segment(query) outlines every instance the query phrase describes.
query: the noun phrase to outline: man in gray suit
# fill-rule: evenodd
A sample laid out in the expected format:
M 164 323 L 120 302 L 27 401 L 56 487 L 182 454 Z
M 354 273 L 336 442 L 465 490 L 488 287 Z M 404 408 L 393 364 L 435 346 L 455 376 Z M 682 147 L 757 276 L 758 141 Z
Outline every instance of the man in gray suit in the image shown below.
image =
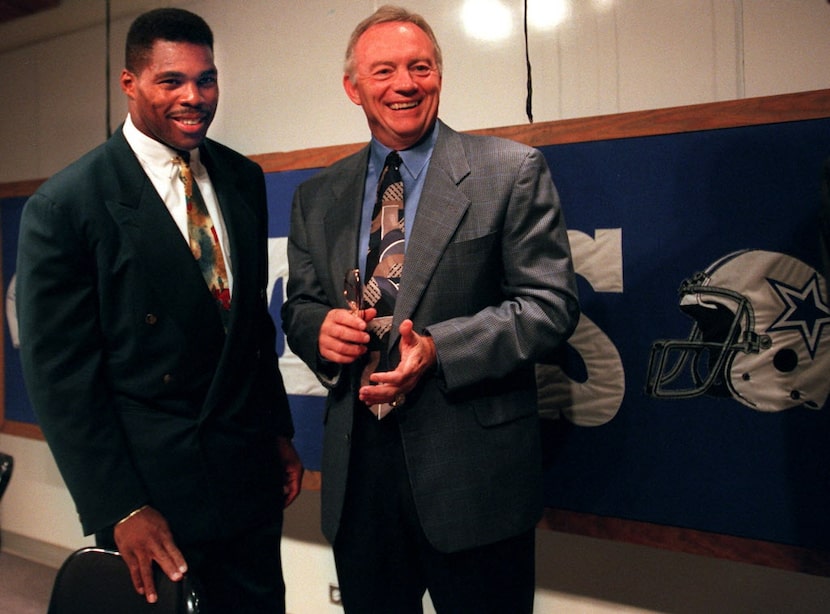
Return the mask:
M 441 52 L 430 27 L 420 16 L 395 7 L 383 7 L 356 28 L 348 45 L 343 83 L 348 97 L 363 108 L 372 134 L 371 144 L 300 185 L 294 197 L 288 246 L 289 278 L 282 322 L 290 345 L 328 389 L 322 474 L 322 527 L 333 546 L 343 605 L 348 612 L 421 612 L 421 599 L 427 589 L 438 612 L 531 612 L 534 592 L 534 528 L 542 513 L 540 439 L 533 364 L 551 356 L 568 338 L 578 319 L 578 304 L 566 228 L 546 162 L 539 151 L 510 141 L 459 134 L 437 119 L 441 82 Z M 399 152 L 404 191 L 405 255 L 387 343 L 390 364 L 361 383 L 376 306 L 350 306 L 344 293 L 344 275 L 353 268 L 364 269 L 377 182 L 390 150 Z
M 284 588 L 280 558 L 281 510 L 299 494 L 303 469 L 291 442 L 293 427 L 275 350 L 275 328 L 267 309 L 267 215 L 264 178 L 260 166 L 205 136 L 219 100 L 212 31 L 198 15 L 178 9 L 161 9 L 138 16 L 129 30 L 121 86 L 128 99 L 129 117 L 109 140 L 45 182 L 25 205 L 20 226 L 17 289 L 22 364 L 30 397 L 45 436 L 75 502 L 85 534 L 95 534 L 98 545 L 119 549 L 129 567 L 136 590 L 156 602 L 152 568 L 156 564 L 175 581 L 194 570 L 204 586 L 203 602 L 214 612 L 284 612 Z M 210 214 L 212 231 L 206 232 L 204 214 L 192 225 L 190 213 L 205 206 Z M 189 158 L 190 184 L 182 159 Z

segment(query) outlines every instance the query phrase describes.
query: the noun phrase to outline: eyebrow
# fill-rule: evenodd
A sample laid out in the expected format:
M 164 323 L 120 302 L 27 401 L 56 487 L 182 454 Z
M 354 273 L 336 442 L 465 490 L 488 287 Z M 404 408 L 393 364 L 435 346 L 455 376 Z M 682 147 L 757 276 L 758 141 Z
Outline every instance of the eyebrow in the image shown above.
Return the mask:
M 164 71 L 157 74 L 156 78 L 160 79 L 169 78 L 186 78 L 186 73 L 179 71 Z M 199 74 L 199 78 L 207 76 L 215 76 L 218 74 L 218 70 L 214 68 L 215 69 L 209 69 L 204 71 Z
M 387 59 L 385 60 L 379 60 L 374 62 L 369 65 L 369 69 L 371 70 L 381 66 L 393 66 L 402 65 L 409 66 L 420 63 L 425 63 L 433 66 L 437 66 L 435 59 L 427 56 L 410 59 L 404 62 L 400 62 L 396 60 Z

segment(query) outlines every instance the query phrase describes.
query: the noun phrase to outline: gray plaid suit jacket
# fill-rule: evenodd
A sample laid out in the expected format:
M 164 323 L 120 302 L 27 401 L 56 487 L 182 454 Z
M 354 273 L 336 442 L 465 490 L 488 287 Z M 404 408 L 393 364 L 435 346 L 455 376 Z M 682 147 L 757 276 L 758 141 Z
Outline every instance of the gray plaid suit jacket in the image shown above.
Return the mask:
M 541 152 L 508 140 L 460 134 L 441 123 L 409 241 L 390 341 L 392 363 L 398 362 L 398 326 L 406 317 L 413 320 L 416 332 L 428 331 L 435 341 L 441 367 L 439 374 L 424 378 L 401 409 L 400 427 L 414 498 L 426 536 L 440 551 L 453 552 L 498 541 L 532 528 L 542 513 L 540 442 L 534 368 L 566 340 L 577 323 L 579 309 L 567 234 L 558 197 Z M 358 389 L 359 364 L 332 371 L 319 363 L 317 341 L 321 323 L 330 308 L 346 308 L 342 284 L 346 270 L 358 265 L 358 233 L 369 148 L 365 148 L 304 182 L 295 193 L 288 246 L 289 278 L 282 322 L 290 348 L 308 364 L 328 389 L 322 474 L 322 527 L 328 540 L 335 541 L 345 494 L 353 413 Z

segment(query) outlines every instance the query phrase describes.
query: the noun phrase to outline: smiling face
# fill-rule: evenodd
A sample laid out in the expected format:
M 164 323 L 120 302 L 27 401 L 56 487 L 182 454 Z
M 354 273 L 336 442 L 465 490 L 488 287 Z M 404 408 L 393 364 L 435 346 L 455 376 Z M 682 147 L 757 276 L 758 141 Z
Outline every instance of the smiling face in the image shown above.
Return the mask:
M 427 34 L 414 24 L 406 22 L 387 22 L 372 26 L 361 35 L 354 49 L 354 75 L 344 75 L 343 83 L 347 94 L 354 103 L 362 106 L 373 136 L 384 145 L 399 151 L 413 146 L 429 131 L 437 118 L 441 86 L 441 77 L 434 48 Z
M 154 44 L 151 52 L 136 74 L 126 69 L 121 74 L 121 86 L 128 98 L 128 108 L 134 124 L 144 134 L 177 150 L 188 151 L 198 146 L 204 139 L 215 114 L 218 102 L 217 69 L 209 46 L 189 43 L 158 40 Z

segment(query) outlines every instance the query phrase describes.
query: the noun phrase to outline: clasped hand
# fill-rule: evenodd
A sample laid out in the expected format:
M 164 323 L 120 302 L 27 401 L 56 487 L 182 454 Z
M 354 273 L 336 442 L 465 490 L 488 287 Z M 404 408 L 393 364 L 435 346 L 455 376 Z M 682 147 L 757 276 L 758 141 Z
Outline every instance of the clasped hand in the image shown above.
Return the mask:
M 376 372 L 370 376 L 371 385 L 360 387 L 358 398 L 368 406 L 393 402 L 399 394 L 407 394 L 413 390 L 423 375 L 435 366 L 437 358 L 434 342 L 430 336 L 416 333 L 411 320 L 407 319 L 399 326 L 400 338 L 399 344 L 401 359 L 395 370 L 384 372 Z M 366 353 L 369 336 L 367 325 L 376 315 L 376 310 L 372 308 L 353 312 L 343 309 L 333 309 L 329 311 L 321 326 L 318 342 L 318 350 L 321 357 L 331 362 L 339 364 L 350 364 Z

